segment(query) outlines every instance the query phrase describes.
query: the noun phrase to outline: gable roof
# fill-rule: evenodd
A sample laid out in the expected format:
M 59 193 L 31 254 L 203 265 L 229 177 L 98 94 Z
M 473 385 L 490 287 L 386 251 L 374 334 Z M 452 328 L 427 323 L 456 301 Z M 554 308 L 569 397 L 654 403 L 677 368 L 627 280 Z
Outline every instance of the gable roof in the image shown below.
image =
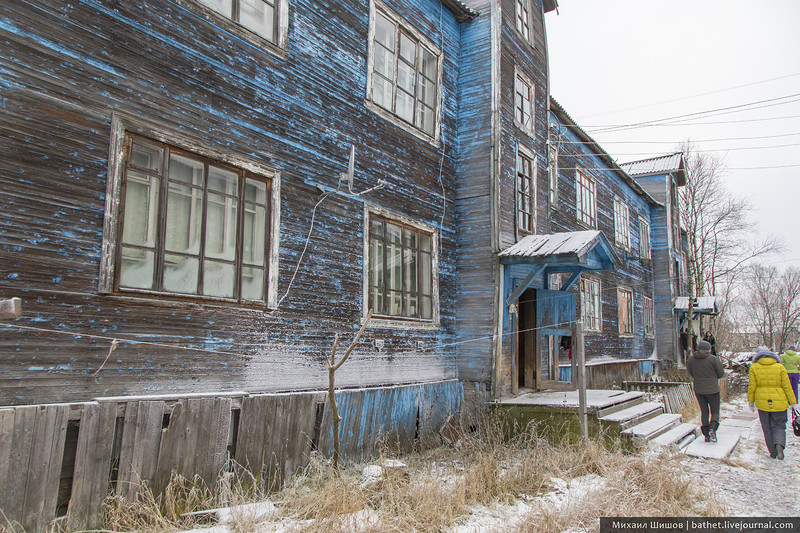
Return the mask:
M 590 136 L 573 120 L 562 106 L 552 97 L 550 97 L 550 111 L 555 114 L 562 123 L 574 134 L 583 141 L 586 148 L 592 151 L 608 166 L 609 170 L 614 171 L 621 179 L 625 183 L 631 187 L 634 191 L 645 199 L 650 205 L 660 206 L 661 204 L 656 200 L 638 183 Z
M 676 173 L 678 185 L 686 185 L 686 177 L 685 160 L 681 152 L 620 164 L 620 167 L 624 169 L 628 174 L 634 178 L 661 174 Z
M 566 267 L 576 267 L 588 270 L 610 270 L 619 264 L 619 260 L 602 232 L 598 230 L 586 230 L 584 231 L 565 232 L 546 235 L 528 235 L 498 254 L 500 261 L 505 264 L 539 264 L 558 265 Z

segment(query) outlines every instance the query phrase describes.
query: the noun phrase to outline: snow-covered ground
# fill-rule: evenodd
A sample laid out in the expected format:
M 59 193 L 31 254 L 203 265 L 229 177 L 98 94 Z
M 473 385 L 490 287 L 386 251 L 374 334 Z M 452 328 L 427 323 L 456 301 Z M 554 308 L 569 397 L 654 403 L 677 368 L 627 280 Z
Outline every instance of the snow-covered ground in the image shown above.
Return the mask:
M 769 458 L 757 416 L 750 412 L 744 396 L 738 395 L 722 405 L 721 413 L 722 425 L 728 420 L 744 427 L 740 441 L 730 456 L 724 460 L 695 458 L 687 456 L 679 462 L 689 478 L 709 487 L 709 499 L 714 498 L 727 507 L 727 516 L 783 517 L 796 515 L 800 509 L 800 441 L 787 426 L 787 444 L 784 461 Z M 551 478 L 548 484 L 552 489 L 545 494 L 535 497 L 522 496 L 512 504 L 496 504 L 471 508 L 469 518 L 453 529 L 452 533 L 472 533 L 508 530 L 508 526 L 527 516 L 535 509 L 545 507 L 553 510 L 574 508 L 590 497 L 592 493 L 604 488 L 607 479 L 594 474 L 569 479 Z M 265 521 L 251 520 L 252 531 L 281 533 L 303 529 L 303 521 L 270 521 L 268 516 L 273 507 L 261 506 L 247 510 L 265 514 Z M 368 529 L 375 519 L 374 512 L 353 517 L 354 530 Z M 241 532 L 241 526 L 232 529 L 222 523 L 212 528 L 192 530 L 191 533 L 228 533 L 235 529 Z M 657 449 L 651 448 L 642 453 L 660 453 Z M 642 516 L 650 514 L 646 509 L 642 509 Z M 573 529 L 568 531 L 583 531 L 586 529 Z M 596 525 L 588 528 L 596 530 Z

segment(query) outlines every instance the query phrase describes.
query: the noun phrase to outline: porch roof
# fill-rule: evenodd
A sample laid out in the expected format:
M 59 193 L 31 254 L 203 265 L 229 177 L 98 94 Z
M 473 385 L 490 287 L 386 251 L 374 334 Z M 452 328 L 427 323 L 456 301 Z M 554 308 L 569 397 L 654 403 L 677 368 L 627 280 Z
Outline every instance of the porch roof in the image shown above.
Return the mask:
M 719 311 L 715 296 L 702 296 L 696 298 L 696 302 L 693 306 L 693 315 L 703 314 L 716 315 Z M 689 297 L 685 296 L 675 298 L 674 309 L 677 311 L 685 313 L 688 312 L 689 301 Z
M 529 235 L 499 253 L 498 258 L 504 264 L 534 264 L 547 265 L 552 271 L 589 270 L 610 270 L 615 268 L 620 262 L 608 241 L 602 232 L 597 230 L 587 230 L 585 231 L 565 232 L 546 235 Z

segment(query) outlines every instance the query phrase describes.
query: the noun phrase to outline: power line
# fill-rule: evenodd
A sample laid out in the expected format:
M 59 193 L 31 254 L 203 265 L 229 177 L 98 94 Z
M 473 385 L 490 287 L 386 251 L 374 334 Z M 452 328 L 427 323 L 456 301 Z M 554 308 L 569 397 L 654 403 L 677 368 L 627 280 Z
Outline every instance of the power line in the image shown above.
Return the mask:
M 796 136 L 800 136 L 800 132 L 796 133 L 743 137 L 734 137 L 711 139 L 691 139 L 691 141 L 696 143 L 705 142 L 715 142 L 741 140 L 754 140 L 769 139 Z M 632 140 L 630 141 L 604 141 L 603 144 L 664 144 L 675 145 L 675 141 L 646 141 Z M 580 141 L 562 140 L 561 142 L 565 144 L 582 145 L 593 145 L 598 143 L 594 141 Z

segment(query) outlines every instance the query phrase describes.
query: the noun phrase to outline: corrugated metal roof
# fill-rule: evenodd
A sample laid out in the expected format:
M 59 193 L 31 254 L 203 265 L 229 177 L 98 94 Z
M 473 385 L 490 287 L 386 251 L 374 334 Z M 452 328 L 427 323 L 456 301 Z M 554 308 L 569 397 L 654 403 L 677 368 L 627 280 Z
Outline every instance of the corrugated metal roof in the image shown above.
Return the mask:
M 648 175 L 663 174 L 674 172 L 679 172 L 679 180 L 684 182 L 680 184 L 685 184 L 685 168 L 683 154 L 679 152 L 673 154 L 665 155 L 642 160 L 619 164 L 620 167 L 633 177 Z
M 702 296 L 696 298 L 696 305 L 692 306 L 695 313 L 710 314 L 717 314 L 719 311 L 717 305 L 715 296 Z M 675 298 L 674 309 L 682 311 L 688 311 L 689 298 L 685 296 Z
M 547 235 L 529 235 L 499 253 L 499 257 L 526 257 L 530 258 L 569 254 L 583 255 L 589 250 L 602 233 L 597 230 L 588 230 L 586 231 L 566 232 Z
M 478 11 L 474 10 L 468 6 L 461 0 L 441 0 L 442 4 L 454 13 L 458 22 L 467 22 L 471 21 L 479 15 Z

